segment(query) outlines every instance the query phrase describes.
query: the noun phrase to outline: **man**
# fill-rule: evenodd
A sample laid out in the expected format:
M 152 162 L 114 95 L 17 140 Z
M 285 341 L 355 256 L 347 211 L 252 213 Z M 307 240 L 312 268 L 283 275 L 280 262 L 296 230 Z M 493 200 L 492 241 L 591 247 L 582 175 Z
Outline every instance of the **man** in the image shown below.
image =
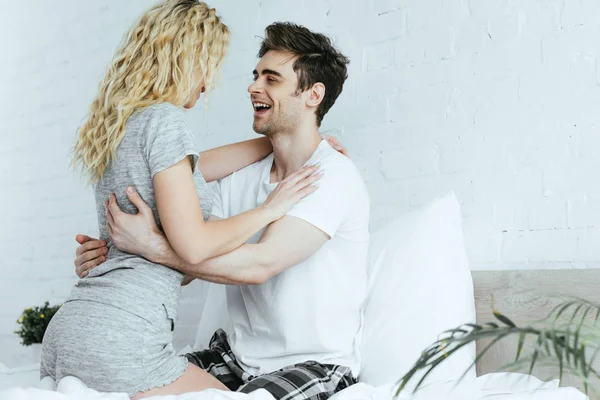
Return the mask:
M 361 307 L 366 295 L 369 207 L 369 196 L 359 173 L 351 161 L 322 141 L 318 130 L 322 120 L 341 92 L 346 78 L 348 59 L 335 49 L 327 37 L 291 23 L 276 23 L 266 27 L 266 35 L 259 52 L 260 59 L 254 71 L 254 81 L 248 88 L 254 110 L 253 130 L 271 139 L 274 151 L 270 156 L 219 181 L 216 190 L 211 218 L 227 218 L 261 205 L 278 182 L 307 164 L 319 164 L 324 173 L 317 191 L 303 199 L 285 216 L 254 236 L 244 245 L 231 252 L 198 265 L 188 265 L 177 256 L 162 233 L 156 227 L 152 213 L 136 193 L 128 193 L 129 198 L 140 211 L 136 216 L 123 213 L 113 201 L 109 204 L 107 216 L 112 228 L 111 241 L 120 249 L 140 255 L 152 261 L 178 270 L 191 277 L 226 284 L 228 310 L 231 322 L 226 332 L 218 330 L 211 340 L 210 349 L 186 355 L 188 360 L 211 373 L 232 390 L 248 392 L 264 387 L 278 399 L 325 399 L 355 382 L 359 372 L 360 358 L 358 350 L 361 325 Z M 80 247 L 76 263 L 80 276 L 86 267 L 98 263 L 94 259 L 103 250 L 94 240 Z

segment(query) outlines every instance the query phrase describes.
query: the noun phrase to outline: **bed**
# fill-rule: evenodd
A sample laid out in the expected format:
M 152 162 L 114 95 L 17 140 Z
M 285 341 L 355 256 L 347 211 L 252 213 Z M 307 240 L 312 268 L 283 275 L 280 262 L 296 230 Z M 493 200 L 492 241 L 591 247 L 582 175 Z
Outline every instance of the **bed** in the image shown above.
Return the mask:
M 333 396 L 330 400 L 391 400 L 399 377 L 411 366 L 425 347 L 435 340 L 440 332 L 467 322 L 486 322 L 491 320 L 491 294 L 495 297 L 496 308 L 520 323 L 542 318 L 557 300 L 540 296 L 539 292 L 575 294 L 600 303 L 600 270 L 488 271 L 471 272 L 464 248 L 459 204 L 454 194 L 450 194 L 424 207 L 400 216 L 372 235 L 369 268 L 369 296 L 365 303 L 363 330 L 360 334 L 362 361 L 359 383 Z M 476 348 L 472 346 L 449 358 L 430 376 L 421 390 L 411 397 L 410 392 L 403 392 L 399 399 L 428 400 L 477 400 L 492 398 L 499 400 L 587 400 L 576 380 L 566 380 L 560 388 L 557 379 L 545 381 L 547 371 L 534 371 L 533 375 L 498 371 L 498 367 L 514 357 L 516 341 L 507 339 L 484 359 L 457 385 L 458 379 L 475 358 Z M 36 365 L 16 370 L 0 370 L 0 400 L 40 399 L 45 400 L 95 399 L 114 400 L 128 398 L 124 394 L 96 392 L 87 388 L 77 378 L 67 377 L 56 386 L 50 381 L 38 382 L 38 371 Z M 162 400 L 215 400 L 219 399 L 274 400 L 265 390 L 250 394 L 228 393 L 214 390 L 177 396 L 165 396 Z M 223 313 L 203 313 L 195 343 L 191 347 L 202 347 L 213 328 L 224 325 Z M 223 310 L 224 288 L 218 285 L 211 285 L 205 310 Z

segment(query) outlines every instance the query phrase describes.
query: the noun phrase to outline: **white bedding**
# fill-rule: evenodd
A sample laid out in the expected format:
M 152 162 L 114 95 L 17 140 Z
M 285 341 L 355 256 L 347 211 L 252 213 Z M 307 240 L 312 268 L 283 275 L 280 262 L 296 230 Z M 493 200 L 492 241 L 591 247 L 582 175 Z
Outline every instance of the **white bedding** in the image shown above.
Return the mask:
M 440 332 L 475 318 L 473 306 L 473 296 L 468 264 L 462 242 L 459 203 L 453 194 L 394 222 L 380 234 L 372 236 L 370 279 L 379 278 L 371 281 L 371 291 L 379 295 L 369 299 L 372 310 L 370 317 L 367 309 L 365 335 L 362 348 L 363 360 L 361 367 L 363 381 L 333 396 L 330 400 L 393 400 L 394 381 L 407 366 L 396 360 L 410 361 L 418 356 L 418 350 L 431 343 Z M 425 387 L 415 395 L 403 394 L 397 399 L 429 400 L 586 400 L 587 396 L 573 388 L 559 388 L 557 381 L 543 382 L 531 376 L 512 373 L 491 374 L 463 381 L 453 390 L 454 382 L 473 361 L 475 352 L 467 357 L 451 359 L 455 364 L 449 363 L 439 369 L 436 382 Z M 39 370 L 36 365 L 11 371 L 0 364 L 0 400 L 128 400 L 125 394 L 99 393 L 87 388 L 77 378 L 64 378 L 55 389 L 53 382 L 39 382 Z M 221 319 L 226 315 L 225 294 L 222 290 L 208 293 L 197 337 L 195 348 L 205 348 L 210 337 L 217 327 L 228 325 Z M 275 400 L 265 391 L 243 394 L 211 390 L 186 395 L 154 397 L 163 400 Z M 427 284 L 430 289 L 436 283 L 435 292 L 443 296 L 426 296 L 417 301 L 420 306 L 418 313 L 406 314 L 411 310 L 390 309 L 385 303 L 407 304 L 400 295 L 410 296 L 413 303 L 417 292 L 410 292 L 410 286 L 420 288 Z M 427 321 L 428 316 L 444 307 L 453 311 L 447 314 L 453 318 L 439 321 L 439 327 Z M 421 328 L 409 330 L 414 337 L 402 336 L 408 325 Z M 436 259 L 432 258 L 430 249 L 435 249 Z M 432 274 L 445 279 L 431 280 Z M 188 347 L 179 352 L 184 353 L 192 349 Z M 413 266 L 411 271 L 401 266 Z
M 462 382 L 458 387 L 452 382 L 430 384 L 413 396 L 407 393 L 400 395 L 397 399 L 426 400 L 481 400 L 485 399 L 504 400 L 588 400 L 587 396 L 573 388 L 558 388 L 558 381 L 543 382 L 534 377 L 515 373 L 497 373 Z M 38 381 L 38 369 L 33 366 L 16 370 L 0 369 L 0 400 L 128 400 L 127 395 L 115 393 L 100 393 L 87 388 L 78 379 L 70 377 L 63 379 L 54 389 L 52 380 Z M 248 394 L 225 392 L 214 390 L 208 390 L 203 392 L 180 395 L 153 397 L 159 400 L 275 400 L 270 394 L 263 390 Z M 330 400 L 393 400 L 394 384 L 373 387 L 363 383 L 359 383 L 333 396 Z

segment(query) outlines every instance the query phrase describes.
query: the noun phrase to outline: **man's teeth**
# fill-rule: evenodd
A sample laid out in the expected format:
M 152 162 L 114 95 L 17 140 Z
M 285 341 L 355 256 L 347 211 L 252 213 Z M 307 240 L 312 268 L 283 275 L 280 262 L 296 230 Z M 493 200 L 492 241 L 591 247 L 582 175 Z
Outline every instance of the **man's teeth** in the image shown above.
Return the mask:
M 255 103 L 253 104 L 255 109 L 264 108 L 271 108 L 271 106 L 267 104 L 263 103 Z

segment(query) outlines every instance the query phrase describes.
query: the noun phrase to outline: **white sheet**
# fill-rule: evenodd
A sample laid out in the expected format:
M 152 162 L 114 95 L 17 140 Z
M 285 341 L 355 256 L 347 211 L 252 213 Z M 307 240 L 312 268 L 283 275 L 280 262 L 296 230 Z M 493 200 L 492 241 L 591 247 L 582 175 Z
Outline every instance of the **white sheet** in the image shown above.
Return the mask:
M 397 400 L 520 400 L 588 400 L 587 396 L 575 388 L 558 388 L 558 379 L 550 382 L 543 382 L 532 376 L 528 375 L 512 373 L 496 373 L 487 375 L 468 381 L 463 381 L 460 385 L 456 386 L 455 382 L 437 383 L 428 385 L 415 394 L 407 393 L 402 393 Z M 329 398 L 332 400 L 393 400 L 395 385 L 386 385 L 375 389 L 361 382 Z
M 543 382 L 532 376 L 513 373 L 498 373 L 486 375 L 470 381 L 464 381 L 455 388 L 455 383 L 451 382 L 430 384 L 413 396 L 407 393 L 402 394 L 398 400 L 507 400 L 588 400 L 587 396 L 573 388 L 558 388 L 558 381 Z M 129 400 L 125 394 L 111 393 L 100 393 L 87 388 L 78 379 L 70 377 L 62 380 L 55 389 L 52 380 L 38 381 L 38 369 L 31 367 L 17 370 L 0 369 L 0 400 Z M 158 400 L 275 400 L 270 394 L 263 390 L 248 394 L 209 390 L 199 393 L 191 393 L 175 396 L 163 396 L 152 398 Z M 331 397 L 331 400 L 393 400 L 394 384 L 389 384 L 375 388 L 364 383 L 359 383 Z M 39 387 L 45 388 L 54 390 L 44 390 Z

